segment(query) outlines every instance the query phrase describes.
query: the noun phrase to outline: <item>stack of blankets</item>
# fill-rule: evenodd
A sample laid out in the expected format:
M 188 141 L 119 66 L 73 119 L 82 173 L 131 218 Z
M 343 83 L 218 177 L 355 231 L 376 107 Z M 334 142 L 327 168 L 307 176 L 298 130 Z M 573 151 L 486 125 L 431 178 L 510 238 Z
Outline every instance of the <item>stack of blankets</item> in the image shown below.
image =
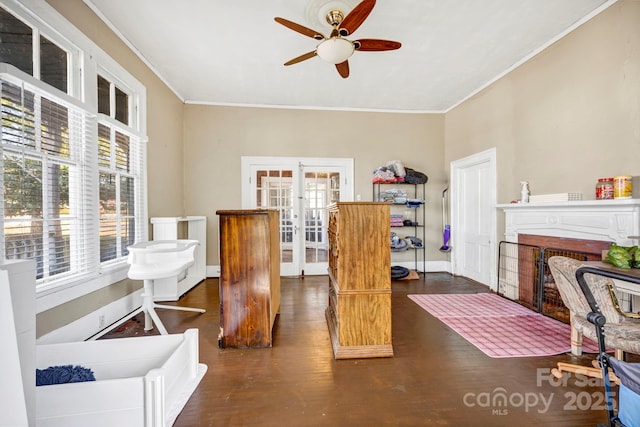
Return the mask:
M 406 204 L 407 200 L 407 195 L 405 190 L 395 189 L 391 189 L 380 192 L 378 202 L 390 202 L 394 204 Z
M 399 214 L 391 214 L 390 217 L 390 223 L 391 227 L 400 227 L 404 226 L 404 219 L 403 215 Z

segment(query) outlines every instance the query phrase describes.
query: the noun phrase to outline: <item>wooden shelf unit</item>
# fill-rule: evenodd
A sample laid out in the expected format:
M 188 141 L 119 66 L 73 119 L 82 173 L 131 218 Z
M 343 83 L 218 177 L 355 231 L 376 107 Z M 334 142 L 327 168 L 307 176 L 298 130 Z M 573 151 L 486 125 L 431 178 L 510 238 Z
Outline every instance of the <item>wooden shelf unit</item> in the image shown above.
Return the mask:
M 328 306 L 325 313 L 335 358 L 340 359 L 382 357 L 393 357 L 391 318 L 390 240 L 389 221 L 390 210 L 389 203 L 363 202 L 338 202 L 328 206 L 329 216 L 328 232 L 329 238 L 329 291 Z
M 221 348 L 254 348 L 269 347 L 273 345 L 272 332 L 275 319 L 280 307 L 280 266 L 279 213 L 275 210 L 254 209 L 256 210 L 220 210 L 216 212 L 219 216 L 220 236 L 220 277 L 219 281 L 220 301 L 220 332 L 218 343 Z

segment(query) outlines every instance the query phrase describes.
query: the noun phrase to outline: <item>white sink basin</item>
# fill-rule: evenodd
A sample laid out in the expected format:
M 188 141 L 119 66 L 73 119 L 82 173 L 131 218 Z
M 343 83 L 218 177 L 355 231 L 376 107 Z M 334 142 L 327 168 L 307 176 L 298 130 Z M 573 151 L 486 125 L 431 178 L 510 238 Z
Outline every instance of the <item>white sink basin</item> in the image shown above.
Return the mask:
M 194 264 L 194 256 L 195 248 L 200 243 L 196 240 L 161 240 L 157 241 L 140 242 L 128 247 L 129 253 L 127 261 L 131 266 L 128 273 L 128 277 L 135 280 L 150 280 L 164 278 L 178 275 L 189 267 Z
M 128 247 L 129 253 L 127 261 L 130 266 L 128 273 L 129 278 L 135 280 L 143 280 L 144 286 L 142 294 L 142 306 L 93 337 L 96 338 L 113 329 L 140 313 L 145 313 L 145 331 L 152 329 L 154 323 L 161 334 L 165 335 L 168 333 L 155 310 L 157 308 L 204 313 L 204 309 L 185 307 L 174 305 L 162 305 L 154 303 L 154 281 L 157 280 L 179 275 L 195 263 L 194 251 L 199 244 L 198 240 L 157 240 L 137 243 Z

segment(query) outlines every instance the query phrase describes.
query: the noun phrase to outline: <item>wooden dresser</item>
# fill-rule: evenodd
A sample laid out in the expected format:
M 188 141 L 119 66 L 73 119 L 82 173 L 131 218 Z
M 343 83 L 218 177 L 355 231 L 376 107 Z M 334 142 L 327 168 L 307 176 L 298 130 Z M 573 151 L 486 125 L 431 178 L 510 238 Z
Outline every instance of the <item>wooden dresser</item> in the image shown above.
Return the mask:
M 219 217 L 220 249 L 220 277 L 219 281 L 220 301 L 220 332 L 218 343 L 221 348 L 256 348 L 272 346 L 272 330 L 280 305 L 280 260 L 279 215 L 277 210 L 220 210 L 216 212 Z
M 391 296 L 390 261 L 390 208 L 388 203 L 364 202 L 339 202 L 329 206 L 329 302 L 325 312 L 335 359 L 381 357 L 392 357 Z

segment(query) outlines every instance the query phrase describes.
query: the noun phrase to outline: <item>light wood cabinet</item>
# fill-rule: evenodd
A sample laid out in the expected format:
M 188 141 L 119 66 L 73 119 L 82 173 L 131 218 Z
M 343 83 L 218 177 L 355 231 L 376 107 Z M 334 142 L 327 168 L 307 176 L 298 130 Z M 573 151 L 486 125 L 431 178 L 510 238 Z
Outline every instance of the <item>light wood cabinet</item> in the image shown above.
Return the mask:
M 219 281 L 220 303 L 220 325 L 219 346 L 223 348 L 249 348 L 272 347 L 272 330 L 280 305 L 280 262 L 279 215 L 276 210 L 221 210 L 216 212 L 219 216 L 220 250 L 220 277 Z
M 329 206 L 329 222 L 328 226 L 329 242 L 329 297 L 328 306 L 325 312 L 334 353 L 336 359 L 380 357 L 393 357 L 391 317 L 390 240 L 389 222 L 390 218 L 390 208 L 388 203 L 364 202 L 339 202 Z

